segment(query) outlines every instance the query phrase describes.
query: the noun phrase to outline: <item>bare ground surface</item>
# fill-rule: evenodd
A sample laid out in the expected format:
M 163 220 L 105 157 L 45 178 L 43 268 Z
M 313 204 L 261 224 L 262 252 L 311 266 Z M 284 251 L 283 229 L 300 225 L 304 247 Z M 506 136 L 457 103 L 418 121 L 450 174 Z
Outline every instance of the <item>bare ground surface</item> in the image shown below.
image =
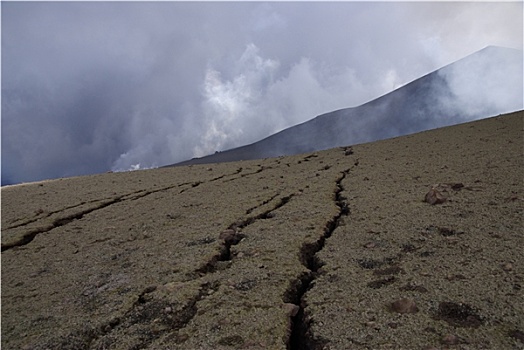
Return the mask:
M 2 349 L 524 349 L 523 182 L 523 112 L 373 143 L 288 157 L 79 177 L 2 188 Z M 431 188 L 441 203 L 431 205 L 423 200 Z

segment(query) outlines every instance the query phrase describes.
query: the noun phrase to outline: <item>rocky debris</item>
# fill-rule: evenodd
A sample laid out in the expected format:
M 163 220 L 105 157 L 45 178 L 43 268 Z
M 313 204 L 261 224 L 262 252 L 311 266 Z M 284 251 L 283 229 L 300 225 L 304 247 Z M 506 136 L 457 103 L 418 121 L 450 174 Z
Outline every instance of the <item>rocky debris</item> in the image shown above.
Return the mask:
M 431 186 L 430 190 L 426 193 L 424 201 L 432 205 L 441 204 L 447 201 L 448 197 L 443 193 L 447 193 L 451 191 L 459 191 L 466 186 L 461 183 L 438 183 L 440 184 L 435 184 Z
M 425 196 L 425 202 L 426 202 L 432 205 L 439 204 L 441 204 L 445 202 L 447 198 L 440 192 L 434 188 L 431 188 Z
M 503 270 L 507 272 L 511 272 L 513 269 L 513 264 L 509 262 L 507 263 L 505 263 L 502 267 Z
M 403 298 L 401 299 L 394 301 L 396 302 L 391 303 L 390 307 L 392 311 L 403 314 L 404 313 L 417 313 L 419 310 L 417 306 L 415 301 L 412 299 L 407 298 Z
M 349 147 L 345 147 L 343 148 L 344 152 L 344 155 L 347 156 L 352 155 L 354 152 L 352 147 L 350 145 Z
M 300 309 L 300 308 L 298 305 L 290 303 L 285 303 L 281 306 L 285 313 L 290 317 L 295 317 L 298 313 Z
M 219 236 L 219 239 L 223 240 L 226 244 L 233 245 L 235 245 L 239 243 L 242 238 L 244 238 L 244 236 L 236 231 L 235 229 L 229 229 L 222 231 Z

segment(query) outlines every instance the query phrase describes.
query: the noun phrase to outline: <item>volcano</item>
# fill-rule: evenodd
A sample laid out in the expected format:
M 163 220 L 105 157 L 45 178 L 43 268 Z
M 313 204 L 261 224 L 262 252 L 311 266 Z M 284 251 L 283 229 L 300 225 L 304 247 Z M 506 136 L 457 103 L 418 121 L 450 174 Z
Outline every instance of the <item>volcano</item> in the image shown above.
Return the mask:
M 523 56 L 520 50 L 493 46 L 489 46 L 462 59 L 441 68 L 413 81 L 387 94 L 356 107 L 342 109 L 323 114 L 301 124 L 290 127 L 254 143 L 210 155 L 181 162 L 168 166 L 215 163 L 257 159 L 312 152 L 337 147 L 376 141 L 483 118 L 522 109 L 523 105 Z M 513 86 L 521 86 L 516 91 Z

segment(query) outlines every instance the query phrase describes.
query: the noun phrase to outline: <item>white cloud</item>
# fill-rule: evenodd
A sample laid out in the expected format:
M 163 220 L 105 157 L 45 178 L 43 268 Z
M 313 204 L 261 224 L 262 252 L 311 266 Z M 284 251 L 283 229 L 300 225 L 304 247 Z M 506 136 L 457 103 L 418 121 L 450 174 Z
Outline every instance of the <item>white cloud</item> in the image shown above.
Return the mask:
M 7 2 L 2 4 L 2 170 L 14 182 L 130 168 L 139 163 L 141 168 L 168 164 L 256 141 L 274 132 L 335 109 L 359 105 L 488 45 L 522 48 L 522 3 L 485 3 L 277 2 L 263 3 L 253 2 Z
M 314 62 L 310 58 L 302 57 L 287 70 L 278 72 L 281 66 L 279 61 L 264 57 L 257 46 L 251 42 L 230 69 L 237 74 L 229 80 L 223 78 L 221 72 L 211 68 L 207 69 L 204 84 L 204 99 L 203 108 L 205 124 L 199 142 L 194 148 L 194 156 L 198 157 L 256 141 L 275 132 L 310 119 L 329 110 L 347 107 L 353 93 L 361 96 L 364 89 L 362 83 L 356 78 L 353 70 L 346 68 L 330 68 Z
M 221 150 L 226 146 L 230 147 L 236 143 L 243 140 L 244 130 L 255 124 L 258 118 L 253 112 L 263 100 L 267 87 L 272 84 L 274 72 L 278 67 L 277 61 L 260 57 L 258 48 L 253 44 L 249 44 L 237 62 L 234 70 L 238 74 L 231 80 L 223 80 L 220 73 L 212 68 L 207 69 L 204 84 L 204 101 L 203 105 L 205 129 L 201 137 L 201 141 L 194 149 L 194 156 L 201 156 Z
M 439 96 L 440 103 L 451 111 L 461 111 L 463 120 L 470 120 L 473 115 L 484 115 L 488 116 L 494 113 L 503 113 L 524 109 L 523 101 L 524 95 L 522 74 L 512 74 L 516 72 L 522 72 L 522 53 L 518 54 L 517 50 L 509 49 L 505 51 L 514 51 L 515 55 L 509 56 L 506 52 L 497 59 L 493 57 L 494 53 L 502 52 L 488 48 L 483 51 L 484 55 L 476 54 L 474 60 L 468 59 L 467 64 L 459 61 L 439 72 L 445 78 L 456 102 L 452 103 L 445 93 Z M 492 65 L 494 61 L 498 62 L 496 66 Z M 505 81 L 502 87 L 500 81 Z M 488 53 L 491 58 L 487 61 Z

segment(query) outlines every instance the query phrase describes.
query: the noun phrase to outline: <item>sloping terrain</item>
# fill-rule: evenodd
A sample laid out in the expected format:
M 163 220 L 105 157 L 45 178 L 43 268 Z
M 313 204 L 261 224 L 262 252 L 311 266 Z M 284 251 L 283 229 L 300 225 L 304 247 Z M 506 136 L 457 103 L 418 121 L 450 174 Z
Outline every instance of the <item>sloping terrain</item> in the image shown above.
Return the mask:
M 301 124 L 291 127 L 252 144 L 175 164 L 180 165 L 201 164 L 264 158 L 318 151 L 341 146 L 374 141 L 408 134 L 450 125 L 460 120 L 473 120 L 522 108 L 522 81 L 523 71 L 521 50 L 490 46 L 422 77 L 383 96 L 357 107 L 343 109 L 324 114 Z M 503 107 L 483 101 L 488 97 L 495 96 L 502 100 L 509 95 L 517 96 L 516 101 L 502 103 Z M 472 101 L 478 104 L 475 108 L 467 107 Z M 516 79 L 521 79 L 515 85 L 507 83 Z
M 97 175 L 2 187 L 2 349 L 468 349 L 524 349 L 524 302 L 522 290 L 524 275 L 522 214 L 524 205 L 522 175 L 523 111 L 389 140 L 279 158 Z M 438 205 L 423 200 L 431 188 Z

